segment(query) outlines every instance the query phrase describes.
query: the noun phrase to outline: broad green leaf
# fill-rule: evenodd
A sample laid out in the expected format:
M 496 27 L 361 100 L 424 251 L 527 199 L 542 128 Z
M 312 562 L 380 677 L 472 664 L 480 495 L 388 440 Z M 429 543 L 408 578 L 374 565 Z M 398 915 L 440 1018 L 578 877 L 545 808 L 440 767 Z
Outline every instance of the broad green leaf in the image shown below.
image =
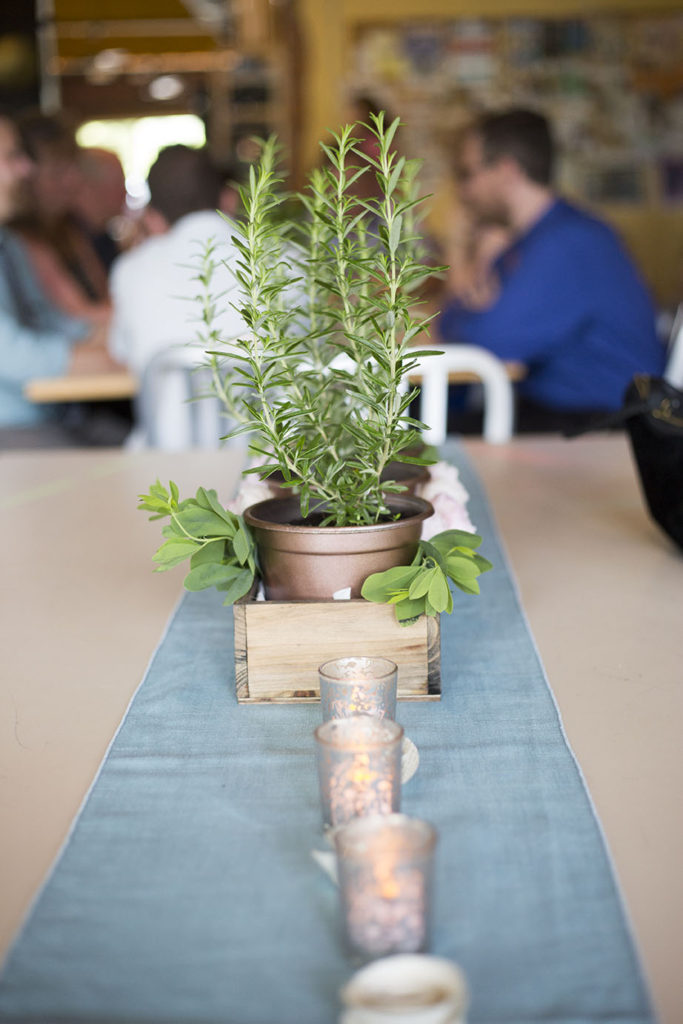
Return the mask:
M 141 510 L 146 510 L 159 512 L 163 514 L 168 514 L 168 505 L 165 501 L 148 496 L 140 495 L 140 502 L 137 507 Z
M 424 599 L 417 599 L 415 600 L 407 600 L 395 605 L 395 614 L 398 622 L 407 624 L 405 620 L 412 620 L 424 613 L 425 607 Z
M 383 572 L 370 575 L 364 582 L 360 594 L 367 600 L 381 603 L 386 602 L 393 592 L 402 588 L 407 588 L 420 570 L 418 566 L 402 566 L 392 568 Z
M 232 604 L 248 593 L 253 583 L 254 578 L 252 573 L 247 569 L 242 569 L 229 586 L 228 588 L 220 588 L 225 589 L 226 595 L 223 604 L 228 605 Z
M 216 491 L 213 488 L 208 490 L 204 490 L 204 494 L 207 506 L 228 523 L 233 529 L 237 529 L 237 517 L 232 513 L 221 505 L 218 499 Z
M 437 547 L 433 545 L 428 541 L 420 541 L 420 549 L 424 555 L 432 559 L 437 564 L 444 575 L 447 573 L 447 564 L 445 559 Z
M 446 560 L 447 567 L 449 576 L 456 579 L 464 578 L 467 579 L 475 578 L 479 575 L 480 571 L 473 559 L 458 555 L 449 555 Z
M 181 563 L 191 556 L 197 549 L 196 543 L 190 540 L 167 540 L 153 555 L 153 561 L 159 563 L 157 572 L 172 568 Z
M 473 560 L 479 569 L 481 573 L 491 570 L 493 567 L 492 563 L 482 556 L 478 554 L 473 555 Z
M 399 625 L 403 627 L 407 627 L 417 622 L 419 618 L 417 614 L 416 616 L 412 616 L 408 618 L 402 619 L 397 619 Z
M 483 540 L 479 535 L 465 531 L 452 529 L 445 531 L 431 538 L 431 543 L 435 545 L 441 551 L 446 555 L 453 548 L 460 545 L 469 548 L 478 548 Z
M 250 540 L 245 531 L 244 527 L 240 525 L 233 538 L 233 549 L 238 560 L 243 566 L 247 561 L 251 549 Z
M 242 571 L 237 566 L 212 563 L 203 563 L 192 569 L 185 578 L 184 587 L 189 591 L 197 591 L 222 584 L 231 583 Z
M 480 594 L 480 589 L 476 579 L 467 580 L 459 579 L 453 579 L 454 585 L 464 592 L 470 594 Z
M 441 571 L 436 572 L 429 588 L 428 595 L 429 603 L 439 612 L 445 611 L 448 604 L 449 590 L 447 579 Z
M 193 507 L 189 507 L 178 513 L 176 517 L 182 528 L 194 537 L 231 536 L 232 530 L 222 517 L 218 516 L 215 512 L 200 508 L 195 505 Z
M 223 538 L 210 542 L 200 549 L 192 556 L 190 565 L 193 569 L 198 565 L 210 563 L 222 563 L 225 557 L 225 550 L 226 542 Z
M 438 568 L 434 568 L 428 569 L 421 567 L 409 589 L 409 597 L 411 600 L 426 596 L 432 583 L 435 573 L 439 572 Z
M 170 496 L 166 488 L 162 485 L 158 479 L 157 479 L 156 483 L 150 486 L 150 495 L 167 502 Z

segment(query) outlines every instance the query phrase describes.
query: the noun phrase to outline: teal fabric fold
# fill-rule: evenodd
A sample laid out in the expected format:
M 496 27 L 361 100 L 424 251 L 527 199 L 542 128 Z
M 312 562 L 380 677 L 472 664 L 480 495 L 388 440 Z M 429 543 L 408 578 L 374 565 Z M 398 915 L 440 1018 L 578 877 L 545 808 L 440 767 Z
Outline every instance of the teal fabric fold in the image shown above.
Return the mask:
M 0 982 L 0 1021 L 191 1024 L 333 1024 L 339 1011 L 338 990 L 356 968 L 344 946 L 337 892 L 309 854 L 322 840 L 312 732 L 320 717 L 319 705 L 240 706 L 235 702 L 231 613 L 213 591 L 184 597 L 125 718 L 63 852 L 9 956 Z M 399 703 L 398 718 L 420 750 L 420 768 L 403 792 L 403 811 L 432 821 L 439 831 L 431 950 L 462 965 L 472 992 L 470 1024 L 650 1024 L 654 1019 L 598 823 L 562 727 L 514 588 L 481 486 L 460 448 L 448 449 L 471 495 L 470 511 L 495 569 L 482 578 L 482 598 L 455 595 L 456 612 L 442 619 L 443 698 L 440 703 Z

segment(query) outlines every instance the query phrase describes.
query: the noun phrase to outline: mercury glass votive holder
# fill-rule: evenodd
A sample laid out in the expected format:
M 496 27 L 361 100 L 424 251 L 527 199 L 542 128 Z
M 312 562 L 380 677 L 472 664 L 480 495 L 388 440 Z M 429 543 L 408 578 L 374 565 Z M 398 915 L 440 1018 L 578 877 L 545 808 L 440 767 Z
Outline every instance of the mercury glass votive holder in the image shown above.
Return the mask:
M 344 825 L 355 817 L 390 814 L 400 809 L 401 779 L 401 760 L 403 728 L 392 720 L 366 715 L 354 715 L 347 718 L 332 719 L 319 726 L 315 731 L 317 750 L 317 764 L 324 823 L 334 827 Z
M 434 852 L 437 836 L 435 828 L 425 821 L 399 814 L 372 816 L 353 821 L 335 833 L 340 893 L 347 938 L 351 950 L 365 960 L 392 954 L 423 952 L 428 944 Z
M 367 714 L 382 718 L 396 719 L 397 667 L 394 662 L 382 657 L 346 657 L 325 662 L 319 669 L 320 696 L 323 721 L 360 714 Z

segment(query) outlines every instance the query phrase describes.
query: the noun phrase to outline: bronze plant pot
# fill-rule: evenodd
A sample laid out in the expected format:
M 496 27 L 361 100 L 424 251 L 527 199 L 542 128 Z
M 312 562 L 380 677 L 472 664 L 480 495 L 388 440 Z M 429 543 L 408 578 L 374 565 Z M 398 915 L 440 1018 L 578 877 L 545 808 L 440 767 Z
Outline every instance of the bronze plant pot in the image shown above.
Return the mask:
M 396 521 L 365 526 L 327 527 L 292 524 L 301 517 L 298 497 L 268 499 L 245 509 L 244 518 L 256 541 L 266 597 L 272 600 L 326 600 L 342 589 L 351 587 L 351 597 L 359 597 L 362 584 L 368 575 L 402 564 L 410 564 L 416 552 L 423 521 L 433 514 L 433 507 L 422 499 L 401 495 L 392 495 L 388 503 L 392 511 L 402 513 L 402 518 Z

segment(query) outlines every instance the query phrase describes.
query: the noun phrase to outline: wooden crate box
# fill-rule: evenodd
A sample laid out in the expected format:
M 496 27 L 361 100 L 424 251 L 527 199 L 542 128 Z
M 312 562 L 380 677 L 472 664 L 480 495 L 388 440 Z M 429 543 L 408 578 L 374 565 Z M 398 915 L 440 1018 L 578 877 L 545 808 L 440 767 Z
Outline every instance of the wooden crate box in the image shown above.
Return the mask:
M 413 624 L 401 627 L 396 621 L 393 606 L 371 603 L 361 600 L 308 602 L 248 601 L 234 604 L 234 638 L 236 689 L 238 702 L 310 702 L 319 700 L 318 667 L 327 660 L 349 656 L 382 656 L 395 661 L 398 667 L 398 698 L 406 700 L 439 700 L 441 690 L 440 663 L 440 631 L 438 618 L 422 616 Z

